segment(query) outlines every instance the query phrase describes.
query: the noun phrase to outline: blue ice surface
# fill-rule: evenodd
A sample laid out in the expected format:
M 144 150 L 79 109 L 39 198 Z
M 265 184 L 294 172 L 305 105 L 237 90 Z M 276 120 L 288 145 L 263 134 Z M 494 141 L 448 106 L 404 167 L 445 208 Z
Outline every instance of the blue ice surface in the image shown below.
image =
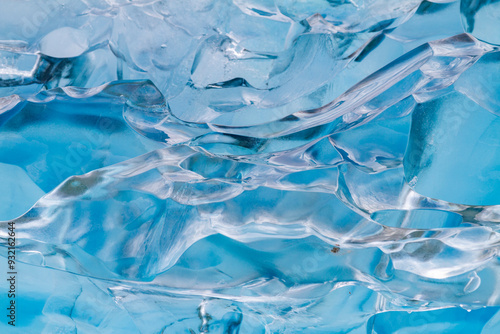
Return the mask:
M 46 334 L 61 333 L 243 333 L 472 333 L 495 334 L 500 332 L 500 269 L 499 264 L 500 218 L 500 2 L 491 0 L 309 0 L 32 0 L 0 3 L 0 273 L 0 333 Z M 13 225 L 15 234 L 16 297 L 10 297 L 8 250 Z M 7 308 L 13 299 L 16 306 L 15 326 L 10 325 Z

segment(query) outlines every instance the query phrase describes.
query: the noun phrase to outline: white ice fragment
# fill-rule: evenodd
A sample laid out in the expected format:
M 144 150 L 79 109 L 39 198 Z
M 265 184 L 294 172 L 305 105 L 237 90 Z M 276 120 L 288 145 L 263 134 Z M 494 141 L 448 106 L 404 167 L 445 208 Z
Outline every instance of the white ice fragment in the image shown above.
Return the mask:
M 64 27 L 52 31 L 40 40 L 40 51 L 45 55 L 56 58 L 70 58 L 77 57 L 84 53 L 89 48 L 89 40 L 85 33 L 76 29 L 69 27 Z

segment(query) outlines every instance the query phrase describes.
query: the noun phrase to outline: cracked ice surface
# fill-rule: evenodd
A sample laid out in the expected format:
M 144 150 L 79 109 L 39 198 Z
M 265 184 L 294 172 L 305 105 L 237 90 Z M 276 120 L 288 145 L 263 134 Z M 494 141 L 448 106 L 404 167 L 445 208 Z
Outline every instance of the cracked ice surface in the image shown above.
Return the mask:
M 1 333 L 498 333 L 500 329 L 500 269 L 497 255 L 500 243 L 500 41 L 500 1 L 340 0 L 136 0 L 33 0 L 0 3 L 0 267 L 7 271 L 8 226 L 16 226 L 17 306 L 16 327 L 9 326 L 4 314 L 0 326 Z M 2 309 L 8 305 L 6 279 L 0 285 Z

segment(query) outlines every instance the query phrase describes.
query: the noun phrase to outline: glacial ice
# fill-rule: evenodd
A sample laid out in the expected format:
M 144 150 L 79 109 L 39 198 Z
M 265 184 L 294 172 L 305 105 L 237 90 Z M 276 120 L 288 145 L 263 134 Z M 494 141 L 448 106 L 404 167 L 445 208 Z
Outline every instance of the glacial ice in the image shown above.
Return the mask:
M 397 0 L 36 0 L 3 2 L 0 6 L 0 229 L 1 308 L 9 304 L 6 276 L 9 224 L 16 224 L 17 320 L 14 328 L 2 314 L 0 333 L 498 333 L 500 329 L 500 269 L 497 255 L 500 242 L 500 39 L 499 1 Z

